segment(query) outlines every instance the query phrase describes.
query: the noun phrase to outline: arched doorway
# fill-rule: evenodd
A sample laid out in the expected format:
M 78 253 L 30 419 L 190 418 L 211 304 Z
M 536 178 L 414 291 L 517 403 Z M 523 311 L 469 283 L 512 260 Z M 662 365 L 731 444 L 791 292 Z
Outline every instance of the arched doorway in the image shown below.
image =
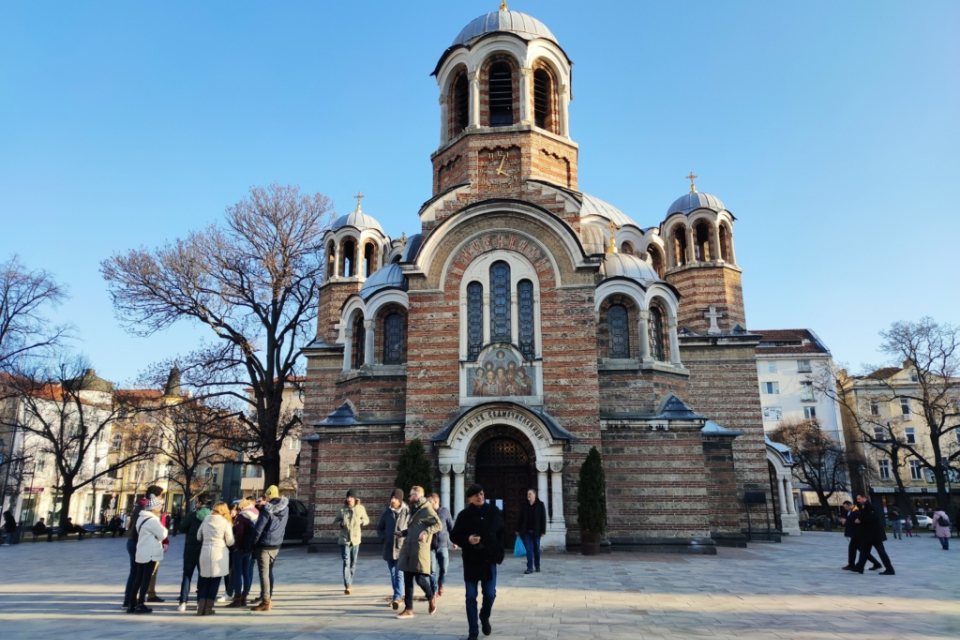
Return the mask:
M 532 463 L 531 457 L 521 442 L 511 437 L 502 435 L 490 439 L 480 445 L 476 453 L 475 474 L 476 482 L 484 487 L 485 498 L 495 505 L 500 500 L 506 527 L 505 540 L 509 547 L 514 545 L 515 530 L 521 507 L 528 489 L 536 486 L 536 473 Z

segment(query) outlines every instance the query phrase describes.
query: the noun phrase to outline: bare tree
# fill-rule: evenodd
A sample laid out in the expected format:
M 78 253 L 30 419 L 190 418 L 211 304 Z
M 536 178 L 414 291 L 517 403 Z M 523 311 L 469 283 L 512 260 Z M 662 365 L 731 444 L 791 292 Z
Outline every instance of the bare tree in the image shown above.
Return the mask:
M 108 283 L 116 314 L 135 335 L 150 335 L 183 321 L 208 327 L 215 340 L 178 359 L 187 385 L 193 387 L 201 399 L 216 396 L 230 398 L 238 408 L 236 415 L 248 433 L 246 437 L 251 461 L 263 465 L 266 485 L 280 483 L 280 450 L 283 440 L 301 421 L 296 415 L 283 416 L 281 407 L 284 388 L 299 388 L 298 352 L 314 335 L 318 295 L 324 268 L 322 237 L 332 215 L 330 200 L 320 194 L 302 196 L 298 187 L 273 185 L 266 189 L 252 187 L 249 198 L 227 209 L 225 225 L 214 225 L 152 251 L 140 249 L 114 256 L 102 263 L 102 273 Z
M 67 334 L 68 328 L 51 324 L 43 313 L 47 307 L 56 307 L 66 298 L 66 291 L 63 286 L 57 283 L 49 272 L 41 270 L 29 271 L 16 254 L 9 259 L 0 265 L 0 371 L 6 371 L 19 359 L 56 344 Z
M 828 500 L 835 492 L 847 489 L 847 454 L 839 443 L 822 430 L 817 419 L 799 421 L 784 421 L 768 435 L 772 441 L 786 445 L 790 449 L 794 462 L 793 471 L 799 481 L 811 487 L 817 495 L 819 502 L 828 514 L 832 510 Z
M 72 497 L 80 489 L 132 463 L 150 458 L 154 452 L 150 441 L 156 429 L 146 425 L 128 430 L 128 443 L 123 452 L 103 457 L 103 467 L 91 465 L 92 460 L 98 457 L 98 449 L 111 433 L 112 426 L 153 408 L 144 406 L 143 396 L 135 393 L 118 393 L 91 387 L 91 370 L 81 358 L 61 358 L 49 374 L 38 367 L 21 371 L 4 379 L 7 389 L 16 399 L 20 409 L 11 415 L 3 414 L 4 426 L 15 427 L 38 438 L 41 451 L 52 456 L 57 479 L 56 488 L 62 500 L 59 525 L 65 526 Z

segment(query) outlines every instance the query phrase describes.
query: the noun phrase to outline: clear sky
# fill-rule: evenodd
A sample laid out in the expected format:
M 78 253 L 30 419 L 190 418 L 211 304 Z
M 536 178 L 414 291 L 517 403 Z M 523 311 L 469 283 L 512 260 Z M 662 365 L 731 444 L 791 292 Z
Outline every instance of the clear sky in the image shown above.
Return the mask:
M 699 190 L 716 194 L 739 219 L 734 231 L 750 329 L 810 327 L 818 333 L 841 363 L 879 362 L 877 332 L 893 321 L 930 315 L 944 322 L 958 322 L 957 248 L 960 237 L 960 81 L 960 2 L 683 2 L 515 0 L 509 6 L 543 20 L 575 63 L 570 135 L 580 144 L 579 188 L 615 204 L 645 228 L 660 223 L 669 204 L 689 189 L 683 176 L 693 169 Z M 285 183 L 331 196 L 341 214 L 351 210 L 358 189 L 367 196 L 362 205 L 392 236 L 419 231 L 416 211 L 431 194 L 430 154 L 439 142 L 437 87 L 430 74 L 443 51 L 470 20 L 499 6 L 497 0 L 250 2 L 58 2 L 4 0 L 0 5 L 0 259 L 16 251 L 30 267 L 48 269 L 69 286 L 72 298 L 55 315 L 78 326 L 82 348 L 104 378 L 127 382 L 151 362 L 190 348 L 200 334 L 189 326 L 147 339 L 127 335 L 115 320 L 98 264 L 113 253 L 142 245 L 152 247 L 216 220 L 252 186 Z

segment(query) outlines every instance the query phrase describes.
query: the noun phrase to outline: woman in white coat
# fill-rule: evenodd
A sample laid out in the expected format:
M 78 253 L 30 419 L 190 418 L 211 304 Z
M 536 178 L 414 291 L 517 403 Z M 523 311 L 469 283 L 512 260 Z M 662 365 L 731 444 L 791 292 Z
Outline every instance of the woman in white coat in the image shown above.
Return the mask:
M 197 538 L 202 542 L 199 567 L 200 577 L 198 583 L 198 615 L 209 615 L 215 613 L 214 607 L 221 578 L 228 575 L 230 566 L 230 558 L 228 548 L 235 544 L 229 508 L 224 502 L 219 502 L 214 505 L 210 514 L 206 517 L 197 533 Z
M 131 588 L 125 599 L 129 604 L 127 612 L 140 614 L 152 613 L 152 608 L 145 606 L 145 598 L 155 566 L 163 557 L 164 552 L 162 541 L 166 538 L 167 533 L 158 516 L 162 509 L 163 505 L 159 499 L 151 494 L 140 513 L 138 520 L 134 525 L 137 529 L 138 537 L 135 557 L 136 567 L 136 575 Z

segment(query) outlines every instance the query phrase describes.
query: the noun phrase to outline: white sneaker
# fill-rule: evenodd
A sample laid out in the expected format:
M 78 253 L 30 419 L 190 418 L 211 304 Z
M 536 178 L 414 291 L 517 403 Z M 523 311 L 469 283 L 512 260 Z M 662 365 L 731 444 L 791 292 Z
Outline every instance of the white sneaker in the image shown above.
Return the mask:
M 229 597 L 224 595 L 225 596 L 221 596 L 215 601 L 218 603 L 225 603 L 232 602 L 232 598 Z
M 182 603 L 178 605 L 177 610 L 179 612 L 185 612 L 186 610 L 186 603 Z

